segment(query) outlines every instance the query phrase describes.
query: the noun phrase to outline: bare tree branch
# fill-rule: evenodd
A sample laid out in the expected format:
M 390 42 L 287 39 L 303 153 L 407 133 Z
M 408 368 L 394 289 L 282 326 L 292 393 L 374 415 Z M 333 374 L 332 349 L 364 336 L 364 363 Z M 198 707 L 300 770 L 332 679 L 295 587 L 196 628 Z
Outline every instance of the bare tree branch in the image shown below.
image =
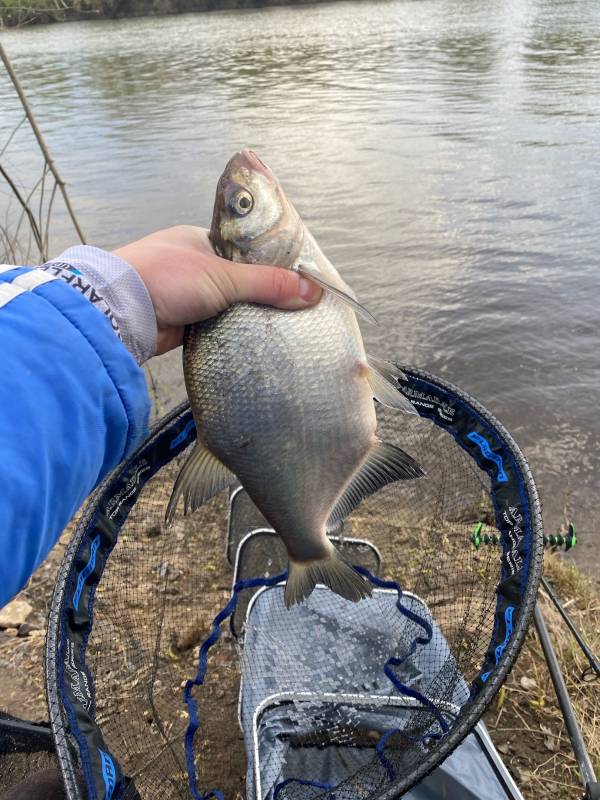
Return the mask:
M 39 193 L 38 216 L 38 227 L 42 235 L 42 241 L 44 240 L 43 231 L 43 220 L 44 198 L 45 182 L 48 170 L 45 162 L 42 173 L 40 193 Z M 45 259 L 47 254 L 45 252 L 42 257 Z
M 34 236 L 37 245 L 41 253 L 43 253 L 43 239 L 39 230 L 36 219 L 24 198 L 22 197 L 18 188 L 0 163 L 0 173 L 9 185 L 12 190 L 15 197 L 22 207 L 29 220 L 31 230 Z
M 0 226 L 0 241 L 2 244 L 2 248 L 6 256 L 4 256 L 9 263 L 14 263 L 16 260 L 16 255 L 13 242 L 10 238 L 6 229 L 4 226 Z
M 20 215 L 15 227 L 14 234 L 14 241 L 18 242 L 20 230 L 24 220 L 27 216 L 26 212 L 24 209 Z M 30 208 L 31 199 L 40 185 L 43 177 L 40 177 L 35 184 L 25 199 L 27 207 Z M 26 252 L 28 256 L 30 249 L 30 245 Z M 40 251 L 40 257 L 43 258 L 43 253 Z M 31 241 L 31 237 L 29 237 L 29 242 Z M 40 227 L 40 233 L 41 231 L 41 225 Z
M 7 141 L 0 152 L 0 158 L 4 154 L 17 132 L 27 119 L 27 116 L 25 115 L 16 126 L 11 133 Z
M 45 252 L 48 253 L 49 251 L 49 239 L 50 219 L 52 207 L 55 197 L 58 183 L 54 182 L 49 202 L 48 204 L 46 221 L 44 239 L 44 244 Z
M 0 41 L 0 57 L 16 90 L 32 130 L 36 138 L 45 160 L 57 183 L 63 197 L 69 215 L 81 242 L 85 245 L 85 239 L 73 210 L 67 193 L 65 184 L 58 171 L 49 152 L 44 139 L 38 127 L 24 92 L 8 57 Z

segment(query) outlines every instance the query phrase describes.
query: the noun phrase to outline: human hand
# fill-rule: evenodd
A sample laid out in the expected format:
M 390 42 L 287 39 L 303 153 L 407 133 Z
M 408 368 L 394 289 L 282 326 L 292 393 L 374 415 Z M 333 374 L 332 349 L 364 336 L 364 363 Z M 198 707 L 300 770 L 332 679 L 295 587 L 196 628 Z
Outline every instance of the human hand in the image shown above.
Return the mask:
M 277 267 L 236 263 L 219 257 L 214 252 L 206 229 L 182 225 L 158 231 L 112 252 L 136 269 L 147 289 L 154 307 L 158 327 L 157 356 L 182 344 L 184 325 L 211 318 L 236 302 L 253 302 L 290 310 L 305 308 L 316 303 L 321 295 L 321 289 L 292 270 Z

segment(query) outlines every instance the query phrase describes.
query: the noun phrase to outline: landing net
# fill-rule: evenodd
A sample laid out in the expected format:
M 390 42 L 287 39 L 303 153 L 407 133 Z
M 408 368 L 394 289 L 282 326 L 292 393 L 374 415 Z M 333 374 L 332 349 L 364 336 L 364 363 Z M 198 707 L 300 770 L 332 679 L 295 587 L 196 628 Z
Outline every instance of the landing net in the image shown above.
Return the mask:
M 306 602 L 289 610 L 282 604 L 286 564 L 285 547 L 242 490 L 216 497 L 188 518 L 179 514 L 168 531 L 162 524 L 172 485 L 196 433 L 190 411 L 185 405 L 164 418 L 140 450 L 108 479 L 92 498 L 69 546 L 60 571 L 48 628 L 47 683 L 52 728 L 70 800 L 83 800 L 80 778 L 90 799 L 224 797 L 230 800 L 305 800 L 316 797 L 357 800 L 398 797 L 438 766 L 474 727 L 515 660 L 532 613 L 540 574 L 543 542 L 538 498 L 527 464 L 509 434 L 486 410 L 458 389 L 421 370 L 407 368 L 408 383 L 400 385 L 421 415 L 415 419 L 378 406 L 378 436 L 403 448 L 426 469 L 427 478 L 393 483 L 362 502 L 331 540 L 374 585 L 373 596 L 354 605 L 319 585 Z M 475 549 L 470 541 L 476 527 L 481 535 L 497 536 L 501 547 Z

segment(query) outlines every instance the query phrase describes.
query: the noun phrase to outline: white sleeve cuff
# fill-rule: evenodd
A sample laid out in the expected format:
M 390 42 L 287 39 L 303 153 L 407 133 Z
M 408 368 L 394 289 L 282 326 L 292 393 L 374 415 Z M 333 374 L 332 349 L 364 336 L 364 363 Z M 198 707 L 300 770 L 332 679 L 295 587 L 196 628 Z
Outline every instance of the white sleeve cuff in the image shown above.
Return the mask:
M 135 269 L 128 262 L 113 254 L 90 245 L 78 245 L 67 249 L 56 258 L 46 263 L 45 268 L 73 267 L 84 276 L 70 282 L 73 287 L 79 289 L 91 302 L 98 303 L 98 296 L 108 307 L 109 311 L 106 315 L 114 318 L 113 327 L 140 365 L 156 353 L 157 343 L 157 327 L 155 311 L 150 296 L 144 283 Z

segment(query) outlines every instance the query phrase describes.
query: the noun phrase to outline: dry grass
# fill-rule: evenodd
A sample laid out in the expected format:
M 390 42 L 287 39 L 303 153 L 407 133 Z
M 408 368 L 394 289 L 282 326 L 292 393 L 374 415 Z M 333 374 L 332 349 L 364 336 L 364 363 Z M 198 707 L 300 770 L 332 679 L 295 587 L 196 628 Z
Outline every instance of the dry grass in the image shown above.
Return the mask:
M 583 794 L 578 768 L 535 630 L 532 625 L 520 656 L 509 678 L 486 715 L 486 721 L 494 740 L 527 800 L 551 797 L 555 800 L 579 800 Z M 552 604 L 541 591 L 540 603 L 582 732 L 597 774 L 600 774 L 600 680 L 585 682 L 580 678 L 588 662 Z M 600 654 L 600 597 L 593 585 L 572 563 L 549 553 L 545 561 L 545 575 L 556 590 L 572 619 L 594 652 Z

